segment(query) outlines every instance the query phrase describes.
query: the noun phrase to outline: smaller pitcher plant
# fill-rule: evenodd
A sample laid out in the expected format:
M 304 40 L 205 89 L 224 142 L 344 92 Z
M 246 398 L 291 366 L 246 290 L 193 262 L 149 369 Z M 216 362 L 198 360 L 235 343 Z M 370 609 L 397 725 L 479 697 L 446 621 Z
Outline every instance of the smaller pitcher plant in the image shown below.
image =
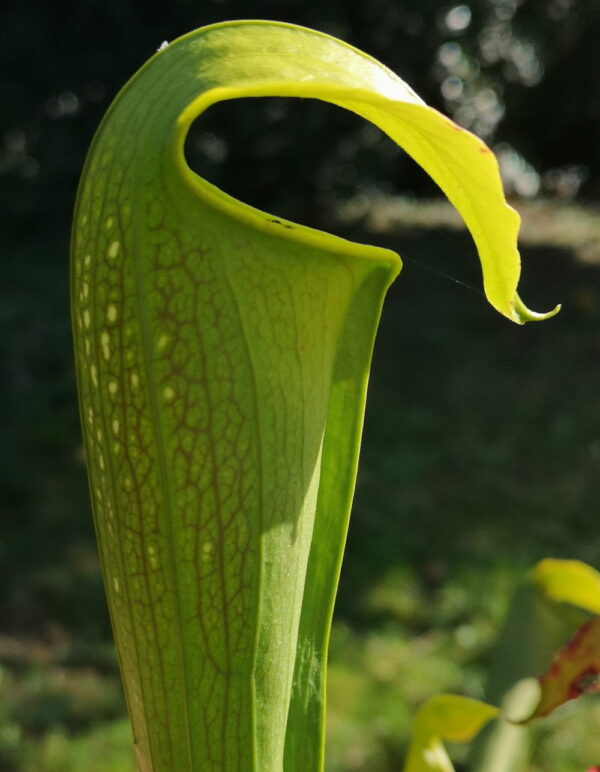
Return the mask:
M 541 720 L 566 703 L 587 694 L 600 693 L 600 574 L 590 566 L 577 560 L 544 559 L 535 565 L 517 591 L 498 643 L 489 674 L 489 698 L 502 704 L 495 725 L 485 738 L 478 740 L 469 769 L 473 772 L 525 772 L 530 769 L 536 748 L 535 738 Z M 430 772 L 439 772 L 436 766 Z
M 94 139 L 79 186 L 72 240 L 72 311 L 79 395 L 95 522 L 107 595 L 139 767 L 143 772 L 192 771 L 314 772 L 323 768 L 324 689 L 328 639 L 355 480 L 371 354 L 384 294 L 402 267 L 398 255 L 388 250 L 354 243 L 274 217 L 235 200 L 189 170 L 183 144 L 192 121 L 217 102 L 244 97 L 289 97 L 321 99 L 364 117 L 406 150 L 433 178 L 461 214 L 478 247 L 487 299 L 502 314 L 518 324 L 551 316 L 529 311 L 516 293 L 520 267 L 517 239 L 519 216 L 505 203 L 497 162 L 485 143 L 424 103 L 407 84 L 371 57 L 325 34 L 280 23 L 243 20 L 201 28 L 161 48 L 124 87 L 110 107 Z M 434 718 L 445 705 L 436 705 L 425 716 L 431 737 L 437 736 Z M 490 714 L 472 711 L 475 724 Z

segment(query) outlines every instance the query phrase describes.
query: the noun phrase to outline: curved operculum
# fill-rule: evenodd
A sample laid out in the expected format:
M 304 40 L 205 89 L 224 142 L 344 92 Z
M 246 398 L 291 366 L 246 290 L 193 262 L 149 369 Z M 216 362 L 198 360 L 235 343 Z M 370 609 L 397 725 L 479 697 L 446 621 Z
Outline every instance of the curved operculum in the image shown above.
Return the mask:
M 459 212 L 470 231 L 477 247 L 482 269 L 485 294 L 491 305 L 510 320 L 519 324 L 547 319 L 559 312 L 560 305 L 545 313 L 534 312 L 523 303 L 516 290 L 520 275 L 520 257 L 517 245 L 520 216 L 505 200 L 498 164 L 492 151 L 475 135 L 459 126 L 438 111 L 419 101 L 388 97 L 375 92 L 331 84 L 325 79 L 307 84 L 295 82 L 277 82 L 257 85 L 211 89 L 196 100 L 183 111 L 178 122 L 178 162 L 185 176 L 202 196 L 218 207 L 239 218 L 249 220 L 261 229 L 273 222 L 267 216 L 228 196 L 189 172 L 183 156 L 183 142 L 192 121 L 210 105 L 223 100 L 251 96 L 280 96 L 316 98 L 335 104 L 358 114 L 378 127 L 415 159 L 439 186 Z M 293 231 L 281 234 L 288 238 L 323 247 L 331 240 L 333 249 L 339 249 L 339 239 L 295 224 Z M 375 256 L 372 248 L 360 245 L 364 257 Z

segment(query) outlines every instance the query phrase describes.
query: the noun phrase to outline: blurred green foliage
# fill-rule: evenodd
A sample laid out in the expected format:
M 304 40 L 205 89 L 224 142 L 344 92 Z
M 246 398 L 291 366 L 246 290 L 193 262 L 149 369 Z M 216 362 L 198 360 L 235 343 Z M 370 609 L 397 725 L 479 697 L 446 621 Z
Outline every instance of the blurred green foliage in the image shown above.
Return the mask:
M 600 87 L 596 72 L 600 9 L 597 0 L 477 0 L 465 4 L 428 0 L 317 1 L 283 0 L 278 4 L 180 0 L 157 7 L 137 0 L 61 2 L 5 0 L 0 11 L 0 228 L 2 251 L 0 296 L 0 764 L 2 771 L 126 772 L 133 766 L 97 560 L 78 425 L 68 317 L 68 232 L 76 184 L 90 139 L 115 92 L 161 43 L 202 24 L 248 16 L 279 19 L 329 31 L 377 57 L 408 80 L 424 98 L 499 144 L 509 188 L 523 196 L 539 190 L 565 198 L 600 194 Z M 333 636 L 330 674 L 329 767 L 334 771 L 397 769 L 407 745 L 410 717 L 419 701 L 444 688 L 482 698 L 495 639 L 521 574 L 541 556 L 570 557 L 600 565 L 595 529 L 600 459 L 600 297 L 597 214 L 583 209 L 572 239 L 553 236 L 558 209 L 534 211 L 537 244 L 524 250 L 524 299 L 537 309 L 564 302 L 562 315 L 548 324 L 519 329 L 491 313 L 472 288 L 480 285 L 478 270 L 465 234 L 426 222 L 379 223 L 376 236 L 356 227 L 345 235 L 395 248 L 408 260 L 386 303 L 372 374 L 359 481 Z M 318 226 L 350 195 L 373 192 L 430 195 L 434 190 L 406 157 L 358 119 L 322 104 L 274 100 L 215 107 L 193 130 L 187 146 L 191 164 L 229 192 L 275 213 Z M 540 732 L 534 771 L 573 772 L 597 761 L 598 702 L 567 707 Z M 447 281 L 437 270 L 470 286 Z

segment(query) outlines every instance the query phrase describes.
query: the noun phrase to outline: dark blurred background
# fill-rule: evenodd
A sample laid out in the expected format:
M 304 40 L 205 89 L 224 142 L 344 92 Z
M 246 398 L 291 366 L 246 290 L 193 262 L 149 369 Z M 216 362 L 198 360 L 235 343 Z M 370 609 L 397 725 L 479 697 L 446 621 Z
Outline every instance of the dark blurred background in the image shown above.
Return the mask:
M 204 24 L 239 18 L 264 18 L 301 24 L 338 36 L 379 59 L 411 84 L 424 99 L 485 139 L 497 151 L 508 195 L 523 214 L 524 299 L 538 311 L 564 302 L 558 320 L 517 329 L 485 306 L 472 244 L 423 172 L 375 128 L 332 106 L 304 100 L 240 100 L 213 108 L 193 126 L 186 148 L 192 167 L 243 201 L 296 221 L 397 249 L 406 260 L 404 272 L 390 293 L 376 351 L 359 482 L 332 643 L 329 766 L 330 770 L 397 770 L 406 747 L 409 716 L 422 698 L 444 689 L 484 696 L 489 656 L 513 590 L 529 565 L 542 556 L 575 557 L 600 565 L 596 518 L 600 456 L 599 355 L 600 170 L 598 49 L 600 14 L 599 0 L 471 0 L 466 4 L 433 0 L 256 0 L 178 0 L 164 4 L 129 0 L 4 0 L 0 9 L 0 419 L 0 770 L 131 770 L 129 742 L 95 548 L 77 414 L 68 309 L 68 241 L 76 186 L 88 146 L 103 114 L 121 86 L 161 44 Z M 592 742 L 600 717 L 594 713 L 595 730 L 568 719 L 542 741 L 530 770 L 575 770 L 598 761 Z

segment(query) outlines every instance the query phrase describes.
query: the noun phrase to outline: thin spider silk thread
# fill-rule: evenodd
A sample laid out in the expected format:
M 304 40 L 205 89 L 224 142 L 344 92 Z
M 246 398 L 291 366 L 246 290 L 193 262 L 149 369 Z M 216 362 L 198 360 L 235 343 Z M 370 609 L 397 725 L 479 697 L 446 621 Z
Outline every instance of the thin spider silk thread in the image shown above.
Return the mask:
M 402 259 L 407 262 L 412 263 L 431 273 L 469 290 L 481 297 L 485 297 L 483 291 L 464 281 L 431 266 L 415 258 L 403 255 Z

